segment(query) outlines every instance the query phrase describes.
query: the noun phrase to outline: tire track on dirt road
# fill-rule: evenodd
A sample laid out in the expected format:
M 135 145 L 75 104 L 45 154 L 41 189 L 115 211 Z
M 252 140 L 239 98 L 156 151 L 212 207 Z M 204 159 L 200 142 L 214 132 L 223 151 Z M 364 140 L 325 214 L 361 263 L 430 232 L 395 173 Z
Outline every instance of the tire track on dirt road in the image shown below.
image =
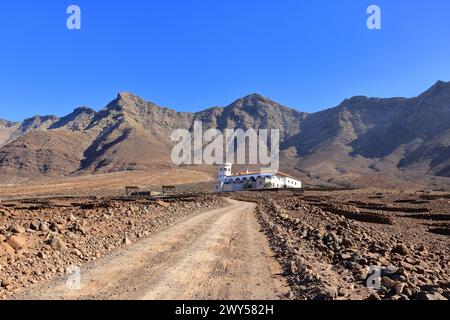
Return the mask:
M 80 290 L 69 290 L 63 280 L 55 280 L 49 284 L 31 289 L 23 298 L 30 299 L 129 299 L 151 300 L 172 299 L 177 300 L 230 299 L 234 300 L 249 299 L 267 300 L 282 299 L 290 290 L 285 279 L 281 275 L 282 269 L 271 253 L 268 243 L 255 217 L 255 204 L 230 200 L 230 206 L 214 210 L 191 217 L 161 232 L 119 251 L 114 254 L 87 265 L 82 270 L 82 284 Z

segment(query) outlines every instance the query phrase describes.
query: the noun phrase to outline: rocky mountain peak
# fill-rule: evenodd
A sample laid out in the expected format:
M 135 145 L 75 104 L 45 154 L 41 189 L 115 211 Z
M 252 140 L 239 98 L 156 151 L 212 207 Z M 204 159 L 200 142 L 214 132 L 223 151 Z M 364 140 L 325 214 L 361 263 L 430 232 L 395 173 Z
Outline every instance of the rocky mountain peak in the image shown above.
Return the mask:
M 244 109 L 247 107 L 274 107 L 279 106 L 279 104 L 259 94 L 251 94 L 237 100 L 228 107 L 238 108 L 242 108 Z
M 359 95 L 361 96 L 354 96 L 348 99 L 344 100 L 343 105 L 348 105 L 364 103 L 368 101 L 370 99 L 366 96 Z
M 137 98 L 139 99 L 141 98 L 132 93 L 128 92 L 119 92 L 117 96 L 117 100 L 132 100 Z
M 59 120 L 59 118 L 53 115 L 48 115 L 44 116 L 35 116 L 27 119 L 22 122 L 21 127 L 21 131 L 24 133 L 29 131 L 30 130 L 47 129 L 53 124 Z
M 17 124 L 16 122 L 8 121 L 9 120 L 0 119 L 0 128 L 8 128 L 12 127 Z
M 441 81 L 443 80 L 439 80 L 431 87 L 435 89 L 435 90 L 450 89 L 450 80 L 449 82 Z
M 152 107 L 156 107 L 157 105 L 153 103 L 146 101 L 140 97 L 131 93 L 125 92 L 120 92 L 117 96 L 117 98 L 110 103 L 107 107 L 107 109 L 117 111 L 122 113 L 133 114 L 137 115 L 143 112 L 147 112 Z
M 49 129 L 53 129 L 64 128 L 75 131 L 80 131 L 86 129 L 90 123 L 97 113 L 96 111 L 86 106 L 81 106 L 83 107 L 76 108 L 73 112 L 66 116 L 60 119 L 51 125 Z
M 121 92 L 119 93 L 118 93 L 116 101 L 121 105 L 124 107 L 131 106 L 144 106 L 149 104 L 152 105 L 154 104 L 146 101 L 142 98 L 132 93 L 126 92 Z
M 419 96 L 418 98 L 426 98 L 433 97 L 433 98 L 442 96 L 449 97 L 450 97 L 450 82 L 438 81 L 435 84 L 426 91 Z
M 72 114 L 74 114 L 79 115 L 84 113 L 87 114 L 94 114 L 97 112 L 91 108 L 90 108 L 86 106 L 82 106 L 75 109 L 74 110 Z

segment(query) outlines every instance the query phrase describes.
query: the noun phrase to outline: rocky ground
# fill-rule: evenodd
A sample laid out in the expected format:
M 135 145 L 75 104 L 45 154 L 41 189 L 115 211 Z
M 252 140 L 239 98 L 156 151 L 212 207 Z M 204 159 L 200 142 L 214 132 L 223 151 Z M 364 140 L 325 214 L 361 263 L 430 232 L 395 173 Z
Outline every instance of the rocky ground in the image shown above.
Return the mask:
M 450 205 L 450 195 L 445 193 L 372 191 L 296 192 L 289 191 L 239 194 L 236 199 L 256 202 L 258 219 L 269 237 L 273 251 L 283 266 L 293 291 L 291 299 L 361 299 L 394 300 L 445 300 L 450 298 Z M 370 277 L 370 267 L 376 267 L 380 276 Z M 374 284 L 377 289 L 368 289 L 368 283 Z
M 292 299 L 369 299 L 392 300 L 444 300 L 450 298 L 450 194 L 444 192 L 352 190 L 348 191 L 303 191 L 247 192 L 230 195 L 239 200 L 256 203 L 257 217 L 267 236 L 292 290 L 285 298 Z M 70 266 L 83 266 L 150 236 L 193 215 L 230 205 L 226 199 L 216 196 L 205 195 L 159 200 L 112 198 L 59 198 L 20 200 L 5 200 L 0 203 L 0 299 L 13 298 L 26 288 L 44 284 L 58 276 L 63 276 Z M 370 268 L 378 270 L 381 277 L 371 276 Z M 369 283 L 377 289 L 367 288 Z
M 49 280 L 58 275 L 64 275 L 69 266 L 81 266 L 107 255 L 117 248 L 127 246 L 185 218 L 201 212 L 228 205 L 224 199 L 206 195 L 179 199 L 166 199 L 157 201 L 102 198 L 58 198 L 42 200 L 16 200 L 0 202 L 0 299 L 12 297 L 18 292 L 28 286 Z

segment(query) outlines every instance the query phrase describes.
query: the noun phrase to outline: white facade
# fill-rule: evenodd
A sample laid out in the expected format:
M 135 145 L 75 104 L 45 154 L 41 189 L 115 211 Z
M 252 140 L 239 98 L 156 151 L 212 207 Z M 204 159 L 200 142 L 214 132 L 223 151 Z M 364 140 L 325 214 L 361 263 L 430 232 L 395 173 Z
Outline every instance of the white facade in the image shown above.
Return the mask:
M 248 173 L 232 174 L 232 164 L 226 164 L 219 169 L 218 178 L 218 182 L 216 186 L 216 192 L 229 192 L 247 190 L 277 189 L 287 188 L 294 189 L 298 189 L 302 188 L 302 182 L 286 175 L 269 173 Z

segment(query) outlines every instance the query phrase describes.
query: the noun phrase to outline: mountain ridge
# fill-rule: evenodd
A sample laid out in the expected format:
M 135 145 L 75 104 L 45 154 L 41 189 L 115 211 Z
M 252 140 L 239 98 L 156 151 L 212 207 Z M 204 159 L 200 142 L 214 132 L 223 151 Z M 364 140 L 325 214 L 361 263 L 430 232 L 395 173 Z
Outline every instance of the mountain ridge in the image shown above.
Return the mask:
M 170 160 L 171 144 L 170 137 L 172 131 L 179 128 L 192 129 L 193 121 L 202 121 L 205 128 L 280 129 L 282 168 L 297 176 L 317 179 L 332 183 L 346 180 L 358 181 L 367 176 L 379 177 L 385 175 L 402 179 L 404 175 L 422 178 L 428 176 L 450 177 L 450 82 L 439 81 L 416 97 L 373 98 L 362 96 L 355 96 L 344 100 L 336 107 L 313 113 L 308 113 L 284 106 L 259 94 L 251 94 L 241 98 L 224 107 L 214 107 L 198 112 L 181 112 L 149 102 L 131 93 L 121 92 L 103 109 L 96 111 L 88 107 L 80 107 L 64 117 L 48 116 L 34 116 L 20 123 L 0 120 L 0 178 L 13 177 L 34 178 L 132 170 L 144 170 L 156 167 L 174 167 Z

